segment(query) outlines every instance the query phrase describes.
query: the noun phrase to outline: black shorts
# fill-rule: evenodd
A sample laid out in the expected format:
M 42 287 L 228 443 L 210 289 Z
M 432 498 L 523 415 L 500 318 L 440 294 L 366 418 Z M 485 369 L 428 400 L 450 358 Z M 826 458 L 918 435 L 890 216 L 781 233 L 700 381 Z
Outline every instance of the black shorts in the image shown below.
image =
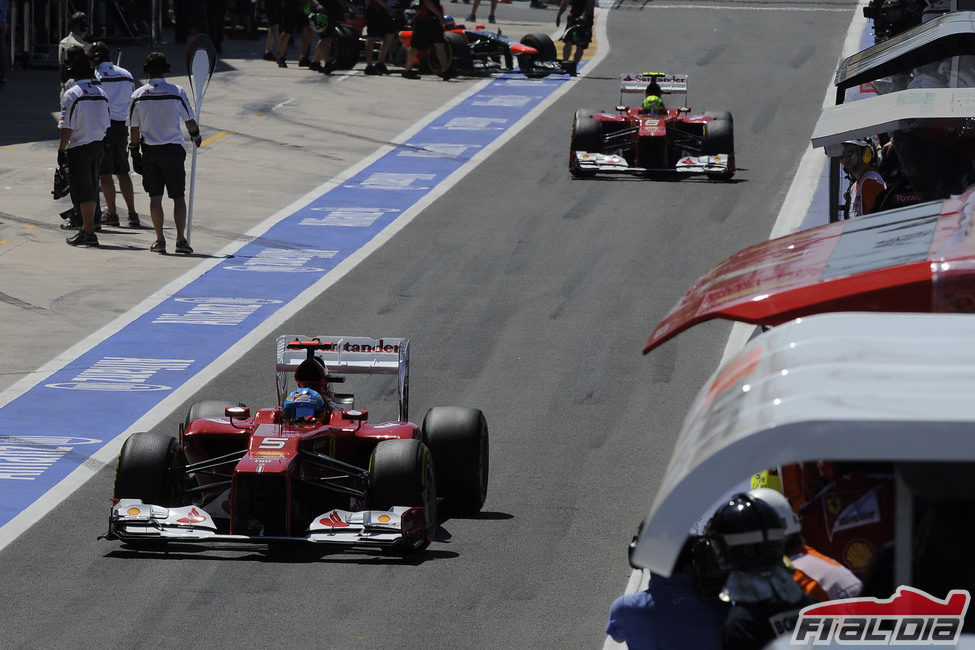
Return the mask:
M 112 120 L 106 136 L 105 145 L 105 153 L 100 168 L 100 175 L 123 174 L 129 174 L 129 168 L 127 146 L 128 136 L 125 122 Z
M 69 165 L 70 193 L 72 201 L 75 205 L 97 199 L 99 183 L 99 171 L 105 150 L 105 145 L 103 141 L 99 140 L 80 146 L 66 149 Z
M 434 44 L 444 42 L 444 31 L 442 23 L 438 20 L 434 18 L 427 18 L 425 19 L 419 19 L 415 21 L 414 31 L 411 40 L 411 47 L 420 50 L 424 50 L 429 49 Z
M 571 45 L 575 45 L 581 48 L 585 48 L 590 45 L 592 38 L 593 21 L 585 17 L 580 18 L 576 18 L 570 14 L 567 21 L 568 28 L 563 38 L 564 42 Z
M 369 4 L 366 9 L 365 20 L 368 37 L 381 37 L 387 35 L 396 33 L 392 17 L 389 12 L 381 7 Z
M 164 187 L 170 199 L 179 199 L 185 196 L 185 169 L 184 164 L 186 152 L 183 146 L 179 144 L 165 144 L 156 146 L 142 145 L 143 159 L 143 169 L 142 182 L 143 188 L 150 197 L 158 197 L 163 195 Z
M 304 28 L 309 26 L 308 15 L 304 10 L 304 3 L 300 3 L 293 0 L 283 0 L 282 13 L 280 23 L 280 32 L 296 35 L 294 34 L 300 34 Z
M 267 16 L 268 25 L 276 25 L 281 22 L 282 12 L 282 0 L 265 0 L 265 12 Z

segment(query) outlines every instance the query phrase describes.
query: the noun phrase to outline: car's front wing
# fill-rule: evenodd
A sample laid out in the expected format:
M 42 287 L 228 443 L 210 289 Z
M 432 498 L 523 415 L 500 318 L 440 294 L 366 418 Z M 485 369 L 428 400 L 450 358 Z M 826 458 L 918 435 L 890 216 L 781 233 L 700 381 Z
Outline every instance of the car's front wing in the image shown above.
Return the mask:
M 678 160 L 674 167 L 658 169 L 630 166 L 622 156 L 581 151 L 575 151 L 576 165 L 579 170 L 607 173 L 632 173 L 636 174 L 662 172 L 723 174 L 734 169 L 730 165 L 730 157 L 726 154 L 705 155 L 697 156 L 684 156 Z
M 170 508 L 148 504 L 136 499 L 121 499 L 111 508 L 109 532 L 103 537 L 128 542 L 167 541 L 193 543 L 224 542 L 259 543 L 279 541 L 292 541 L 349 546 L 396 547 L 408 549 L 420 546 L 424 539 L 424 516 L 422 508 L 395 506 L 388 510 L 347 511 L 335 509 L 315 517 L 302 536 L 260 536 L 219 533 L 216 525 L 210 515 L 202 508 L 191 506 Z

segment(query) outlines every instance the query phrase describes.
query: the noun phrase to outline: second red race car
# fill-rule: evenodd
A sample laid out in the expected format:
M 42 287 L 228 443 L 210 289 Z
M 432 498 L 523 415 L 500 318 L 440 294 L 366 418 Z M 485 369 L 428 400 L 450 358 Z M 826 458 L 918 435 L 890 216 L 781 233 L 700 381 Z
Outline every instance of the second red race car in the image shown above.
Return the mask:
M 374 547 L 404 554 L 422 550 L 431 542 L 438 523 L 438 506 L 457 514 L 478 513 L 486 498 L 489 463 L 488 428 L 481 410 L 461 407 L 433 407 L 419 426 L 408 421 L 409 339 L 357 337 L 310 337 L 287 335 L 277 338 L 278 405 L 252 412 L 237 402 L 207 401 L 192 404 L 175 438 L 163 433 L 135 433 L 124 443 L 118 461 L 108 537 L 137 548 L 167 542 L 197 543 L 214 542 L 293 542 Z M 354 409 L 354 396 L 332 392 L 331 386 L 346 379 L 338 374 L 396 374 L 399 405 L 397 420 L 370 424 L 368 411 Z
M 730 112 L 707 112 L 695 114 L 686 105 L 687 75 L 667 74 L 651 72 L 641 74 L 625 73 L 621 75 L 620 102 L 614 112 L 601 112 L 584 109 L 575 112 L 570 143 L 569 170 L 575 177 L 589 177 L 601 173 L 661 175 L 705 174 L 710 180 L 729 180 L 735 173 L 733 118 Z M 664 95 L 683 93 L 683 105 L 668 109 L 664 104 Z M 624 105 L 624 96 L 635 94 L 643 98 L 638 107 Z

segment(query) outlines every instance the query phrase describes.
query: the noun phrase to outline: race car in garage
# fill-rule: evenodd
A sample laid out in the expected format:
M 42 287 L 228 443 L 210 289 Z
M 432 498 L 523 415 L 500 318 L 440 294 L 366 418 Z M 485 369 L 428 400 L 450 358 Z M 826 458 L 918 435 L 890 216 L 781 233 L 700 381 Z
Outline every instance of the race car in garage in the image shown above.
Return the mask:
M 620 100 L 614 112 L 604 112 L 582 109 L 576 111 L 570 139 L 569 170 L 575 177 L 590 177 L 600 173 L 659 175 L 705 174 L 710 180 L 729 180 L 735 173 L 733 118 L 729 112 L 708 112 L 693 114 L 686 105 L 687 75 L 650 72 L 641 74 L 625 73 L 621 75 Z M 683 102 L 680 107 L 644 109 L 642 100 L 648 96 L 660 96 L 683 93 Z M 624 97 L 639 95 L 638 106 L 632 107 L 625 104 Z
M 404 554 L 422 550 L 430 543 L 438 523 L 438 506 L 459 514 L 479 512 L 486 497 L 489 464 L 488 428 L 483 413 L 476 408 L 431 407 L 420 426 L 408 421 L 409 339 L 358 337 L 314 337 L 287 335 L 277 338 L 277 405 L 252 413 L 248 407 L 233 401 L 206 401 L 192 404 L 175 437 L 160 433 L 135 433 L 125 441 L 118 459 L 108 537 L 136 547 L 167 542 L 297 542 L 378 548 Z M 354 375 L 396 374 L 399 402 L 396 420 L 370 423 L 368 411 L 356 409 L 353 394 L 335 394 L 330 387 Z M 300 400 L 311 388 L 322 397 Z M 292 381 L 304 388 L 290 393 Z

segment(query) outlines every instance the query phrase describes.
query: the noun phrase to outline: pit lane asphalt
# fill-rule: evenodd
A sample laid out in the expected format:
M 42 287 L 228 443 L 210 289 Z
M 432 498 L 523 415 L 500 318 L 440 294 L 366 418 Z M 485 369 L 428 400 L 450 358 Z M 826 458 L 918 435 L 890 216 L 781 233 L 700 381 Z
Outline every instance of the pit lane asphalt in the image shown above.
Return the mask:
M 601 644 L 606 609 L 626 583 L 625 543 L 647 508 L 686 408 L 720 356 L 728 328 L 718 324 L 699 326 L 645 359 L 638 354 L 651 328 L 695 278 L 736 249 L 766 238 L 814 123 L 853 10 L 853 2 L 816 3 L 850 12 L 740 11 L 725 8 L 624 10 L 610 12 L 611 57 L 587 79 L 286 326 L 281 331 L 407 335 L 413 340 L 412 411 L 415 420 L 432 404 L 471 404 L 484 409 L 492 432 L 492 483 L 485 511 L 479 518 L 446 520 L 428 554 L 403 562 L 351 553 L 271 558 L 250 549 L 134 556 L 94 536 L 103 531 L 113 472 L 108 467 L 0 554 L 4 583 L 3 644 L 23 647 L 292 645 L 302 647 L 591 647 Z M 690 74 L 691 107 L 734 112 L 739 172 L 734 183 L 570 180 L 565 167 L 570 115 L 579 107 L 610 109 L 617 99 L 617 73 L 654 68 Z M 224 183 L 257 190 L 269 170 L 290 166 L 304 180 L 274 177 L 266 189 L 279 199 L 227 196 L 239 206 L 266 199 L 265 216 L 319 182 L 318 158 L 299 127 L 281 125 L 293 146 L 283 155 L 227 151 Z M 180 271 L 193 261 L 131 253 L 114 268 L 102 259 L 86 268 L 84 304 L 92 314 L 111 311 L 140 295 L 126 271 L 149 283 L 164 263 Z M 271 403 L 273 339 L 266 339 L 193 399 L 231 397 L 255 406 Z M 346 167 L 376 148 L 332 134 L 327 151 Z M 351 78 L 340 91 L 371 107 L 391 88 Z M 204 213 L 223 214 L 223 229 L 198 230 L 194 246 L 206 252 L 205 238 L 246 230 L 220 209 L 218 192 Z M 362 406 L 392 398 L 387 383 L 359 393 Z M 49 259 L 75 258 L 57 233 L 47 250 Z M 390 135 L 410 124 L 405 107 L 376 118 L 397 121 Z M 430 82 L 431 103 L 458 91 Z M 25 258 L 4 273 L 41 272 Z M 49 278 L 51 295 L 75 279 Z M 227 102 L 228 123 L 242 118 L 234 102 Z M 320 105 L 304 107 L 310 120 L 328 111 Z M 295 88 L 311 82 L 294 70 Z M 46 171 L 37 192 L 47 192 Z

